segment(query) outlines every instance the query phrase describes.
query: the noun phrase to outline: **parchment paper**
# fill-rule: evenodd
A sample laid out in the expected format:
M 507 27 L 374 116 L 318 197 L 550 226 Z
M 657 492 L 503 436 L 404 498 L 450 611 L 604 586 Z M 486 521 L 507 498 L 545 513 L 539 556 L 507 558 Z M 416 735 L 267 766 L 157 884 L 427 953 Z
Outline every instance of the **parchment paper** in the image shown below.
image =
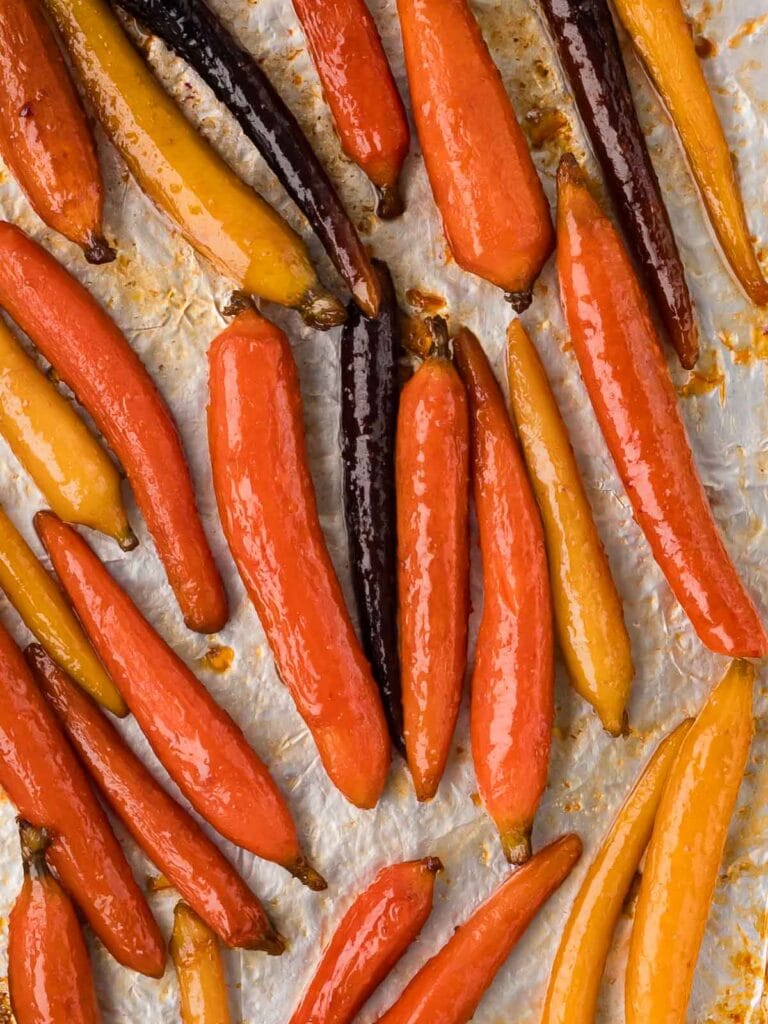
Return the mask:
M 221 842 L 291 942 L 280 960 L 253 953 L 228 952 L 233 1019 L 251 1024 L 286 1024 L 328 938 L 349 903 L 383 865 L 428 854 L 438 854 L 446 864 L 424 932 L 358 1018 L 368 1024 L 395 999 L 408 979 L 508 872 L 493 829 L 477 802 L 464 708 L 444 781 L 433 804 L 418 807 L 403 762 L 396 759 L 386 795 L 373 813 L 352 810 L 326 780 L 308 733 L 277 677 L 259 622 L 244 593 L 220 533 L 210 482 L 205 430 L 206 347 L 226 322 L 219 313 L 232 287 L 203 264 L 136 187 L 118 156 L 100 133 L 99 146 L 108 185 L 106 232 L 120 253 L 116 264 L 89 268 L 74 247 L 45 229 L 5 170 L 0 185 L 1 212 L 38 238 L 101 299 L 142 357 L 176 415 L 196 480 L 200 509 L 231 596 L 232 618 L 221 635 L 205 639 L 186 630 L 135 505 L 128 505 L 142 545 L 128 556 L 94 533 L 88 537 L 157 628 L 244 728 L 290 800 L 306 848 L 331 885 L 325 895 L 311 893 L 279 869 Z M 585 842 L 584 860 L 539 916 L 502 971 L 475 1016 L 476 1024 L 530 1024 L 537 1021 L 556 944 L 576 888 L 613 814 L 662 733 L 696 710 L 728 663 L 704 650 L 671 594 L 636 524 L 597 427 L 565 334 L 551 260 L 537 285 L 534 305 L 524 318 L 546 362 L 572 438 L 625 608 L 636 668 L 628 739 L 610 739 L 558 669 L 557 708 L 550 781 L 533 836 L 537 847 L 566 830 L 578 830 Z M 752 310 L 720 261 L 675 136 L 641 69 L 628 51 L 628 68 L 700 317 L 703 351 L 698 371 L 688 375 L 670 363 L 703 479 L 731 551 L 764 616 L 768 617 L 768 536 L 766 371 L 768 316 Z M 266 67 L 314 142 L 367 241 L 391 264 L 405 310 L 410 288 L 442 297 L 453 322 L 471 325 L 501 368 L 500 356 L 511 311 L 498 290 L 459 270 L 448 255 L 415 138 L 406 166 L 406 216 L 385 226 L 373 217 L 371 192 L 361 173 L 342 156 L 289 0 L 213 0 L 213 6 Z M 756 690 L 756 736 L 696 977 L 689 1024 L 756 1024 L 767 1019 L 761 1007 L 767 942 L 766 671 Z M 768 9 L 762 0 L 694 0 L 688 5 L 696 33 L 712 43 L 704 65 L 737 162 L 751 225 L 760 246 L 768 246 L 768 74 Z M 551 199 L 558 155 L 569 147 L 598 175 L 544 28 L 527 0 L 475 0 L 475 9 L 523 124 L 536 141 L 535 158 Z M 300 369 L 312 466 L 330 550 L 349 594 L 341 505 L 338 430 L 338 333 L 312 334 L 295 315 L 271 306 L 265 311 L 288 330 Z M 328 282 L 335 283 L 329 263 L 259 156 L 190 70 L 152 41 L 149 51 L 167 86 L 222 154 L 305 234 Z M 179 1020 L 174 971 L 154 982 L 118 967 L 96 941 L 90 942 L 106 1024 L 157 1024 Z M 0 444 L 0 500 L 38 552 L 30 518 L 43 499 L 4 444 Z M 20 882 L 20 860 L 11 804 L 0 805 L 0 910 L 2 931 Z M 630 919 L 620 924 L 603 991 L 600 1022 L 622 1022 L 622 977 Z M 370 0 L 403 93 L 407 95 L 394 0 Z M 234 649 L 232 668 L 218 673 L 198 664 L 211 643 Z M 177 794 L 136 728 L 129 721 L 120 727 L 157 776 Z M 158 873 L 117 825 L 139 880 Z M 149 897 L 167 935 L 175 893 L 160 893 Z M 0 616 L 22 643 L 30 639 L 3 597 Z M 473 623 L 482 603 L 475 550 Z M 567 123 L 553 135 L 551 111 L 563 112 Z M 5 935 L 0 940 L 0 975 L 5 973 Z

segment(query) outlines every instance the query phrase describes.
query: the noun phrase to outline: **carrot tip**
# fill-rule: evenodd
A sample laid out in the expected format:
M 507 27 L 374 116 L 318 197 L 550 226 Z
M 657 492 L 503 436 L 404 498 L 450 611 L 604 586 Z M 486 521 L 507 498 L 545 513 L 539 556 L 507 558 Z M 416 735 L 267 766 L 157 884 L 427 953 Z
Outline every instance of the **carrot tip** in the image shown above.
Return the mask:
M 49 831 L 44 828 L 35 826 L 20 816 L 16 820 L 19 833 L 22 856 L 25 865 L 42 855 L 51 843 L 52 837 Z
M 135 549 L 139 543 L 138 539 L 129 525 L 126 524 L 121 533 L 114 537 L 122 551 L 130 551 Z
M 94 265 L 102 265 L 114 261 L 116 257 L 116 250 L 110 246 L 102 236 L 94 235 L 89 238 L 87 245 L 84 248 L 84 254 L 87 262 Z
M 565 153 L 561 158 L 557 172 L 557 183 L 559 187 L 569 184 L 577 185 L 582 187 L 586 185 L 584 174 L 578 162 L 572 153 Z
M 318 330 L 327 330 L 342 324 L 346 318 L 346 310 L 336 297 L 332 295 L 318 284 L 309 288 L 296 307 L 307 325 Z
M 424 859 L 423 864 L 427 871 L 432 874 L 436 874 L 444 870 L 444 866 L 439 857 L 430 856 L 425 858 Z
M 626 738 L 629 734 L 629 727 L 628 714 L 625 709 L 619 716 L 605 715 L 601 716 L 601 722 L 606 732 L 613 738 L 622 737 Z
M 531 289 L 512 292 L 505 292 L 505 298 L 517 313 L 521 313 L 528 309 L 533 300 L 533 294 Z
M 247 310 L 255 308 L 253 302 L 249 294 L 241 290 L 235 290 L 230 295 L 227 301 L 220 311 L 222 316 L 227 317 L 234 317 Z
M 390 220 L 401 216 L 404 211 L 404 202 L 397 182 L 393 185 L 375 186 L 377 198 L 376 215 L 383 220 Z
M 287 870 L 296 878 L 311 890 L 317 892 L 327 890 L 327 882 L 312 866 L 304 855 L 300 854 L 292 864 L 287 866 Z
M 513 828 L 500 834 L 503 851 L 507 861 L 513 865 L 520 865 L 526 862 L 531 856 L 531 850 L 530 829 L 523 829 Z
M 285 952 L 286 948 L 285 940 L 275 931 L 271 931 L 248 948 L 266 953 L 270 956 L 280 956 Z

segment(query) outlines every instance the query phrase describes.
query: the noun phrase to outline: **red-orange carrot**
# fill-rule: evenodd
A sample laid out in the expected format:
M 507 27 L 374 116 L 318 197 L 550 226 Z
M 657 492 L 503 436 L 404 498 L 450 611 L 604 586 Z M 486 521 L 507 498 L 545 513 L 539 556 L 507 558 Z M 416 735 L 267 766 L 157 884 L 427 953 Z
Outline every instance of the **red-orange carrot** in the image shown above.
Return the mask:
M 37 0 L 5 0 L 0 6 L 0 151 L 4 160 L 38 214 L 46 224 L 82 248 L 90 263 L 106 263 L 116 255 L 102 236 L 103 188 L 95 146 L 86 117 L 54 35 Z
M 235 870 L 187 812 L 162 788 L 91 699 L 71 682 L 39 645 L 30 645 L 24 653 L 50 703 L 56 712 L 72 744 L 108 803 L 120 818 L 137 843 L 208 926 L 228 945 L 276 952 L 282 947 L 259 902 Z
M 125 470 L 189 627 L 208 634 L 222 628 L 227 618 L 227 598 L 198 515 L 193 487 L 176 427 L 168 409 L 142 363 L 115 324 L 91 296 L 51 255 L 12 224 L 0 222 L 0 304 L 28 335 L 93 418 Z
M 51 836 L 21 820 L 19 824 L 24 874 L 22 887 L 11 911 L 8 929 L 8 986 L 11 1005 L 16 1024 L 98 1024 L 100 1018 L 87 948 L 74 907 L 64 891 L 48 870 L 44 855 Z
M 439 337 L 437 351 L 421 365 L 402 391 L 397 426 L 396 471 L 401 663 L 406 752 L 418 800 L 429 800 L 435 795 L 445 766 L 459 708 L 466 666 L 469 605 L 469 545 L 468 522 L 469 488 L 469 428 L 466 393 L 462 381 L 447 355 L 447 337 Z M 435 320 L 433 329 L 445 333 L 445 325 Z
M 302 26 L 345 153 L 364 170 L 376 188 L 379 196 L 377 212 L 381 218 L 397 217 L 403 210 L 398 187 L 399 175 L 409 147 L 410 136 L 406 114 L 374 21 L 364 0 L 292 0 Z
M 420 931 L 431 911 L 435 874 L 443 867 L 438 859 L 429 857 L 422 860 L 407 862 L 382 869 L 368 888 L 358 896 L 338 925 L 307 990 L 290 1020 L 290 1024 L 350 1024 L 367 999 L 389 973 Z
M 397 0 L 414 117 L 432 189 L 454 258 L 460 266 L 502 287 L 518 312 L 531 304 L 533 284 L 553 247 L 554 238 L 548 204 L 510 101 L 467 0 Z
M 761 657 L 768 653 L 768 636 L 725 548 L 700 480 L 648 304 L 618 233 L 590 193 L 575 159 L 564 156 L 558 175 L 558 270 L 563 306 L 583 378 L 596 415 L 640 525 L 667 580 L 702 641 L 715 652 L 735 657 Z
M 379 1019 L 378 1024 L 466 1024 L 473 1016 L 486 990 L 533 918 L 549 897 L 566 878 L 581 855 L 582 845 L 577 835 L 566 835 L 546 847 L 505 881 L 453 935 L 437 954 L 430 959 L 411 981 L 395 1004 Z
M 0 625 L 0 784 L 23 818 L 34 825 L 50 829 L 53 837 L 46 855 L 60 880 L 83 912 L 94 931 L 114 957 L 124 965 L 155 978 L 163 974 L 165 960 L 163 939 L 118 843 L 80 765 L 62 733 L 55 716 L 38 689 L 22 655 L 7 632 Z
M 530 833 L 535 813 L 547 780 L 553 716 L 554 663 L 552 614 L 547 561 L 541 519 L 500 388 L 478 340 L 464 328 L 454 339 L 455 355 L 469 395 L 471 415 L 471 464 L 483 570 L 484 599 L 472 680 L 471 729 L 473 757 L 480 796 L 498 828 L 507 858 L 515 864 L 530 856 Z
M 35 524 L 53 566 L 92 643 L 160 761 L 196 810 L 227 839 L 263 858 L 275 861 L 314 887 L 323 884 L 302 855 L 288 807 L 264 764 L 253 751 L 239 727 L 150 625 L 77 532 L 48 511 L 35 516 Z
M 339 790 L 355 805 L 366 808 L 376 805 L 388 775 L 390 745 L 382 705 L 372 674 L 358 644 L 322 534 L 307 460 L 298 376 L 288 340 L 282 331 L 252 311 L 247 311 L 215 339 L 209 352 L 210 398 L 208 426 L 214 485 L 224 532 L 236 564 L 266 632 L 282 678 L 313 735 L 326 771 Z

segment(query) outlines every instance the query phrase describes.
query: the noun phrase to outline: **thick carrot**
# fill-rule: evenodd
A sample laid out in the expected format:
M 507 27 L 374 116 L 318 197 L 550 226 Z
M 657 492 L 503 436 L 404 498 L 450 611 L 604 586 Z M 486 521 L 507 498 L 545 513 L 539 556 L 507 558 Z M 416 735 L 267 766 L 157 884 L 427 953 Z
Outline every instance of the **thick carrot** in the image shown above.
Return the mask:
M 51 837 L 44 831 L 19 821 L 24 876 L 21 890 L 10 913 L 8 928 L 8 990 L 15 1021 L 20 1024 L 98 1024 L 100 1017 L 87 948 L 75 910 L 67 895 L 48 870 L 44 854 Z
M 72 744 L 108 803 L 122 821 L 137 843 L 199 915 L 227 945 L 275 952 L 282 948 L 258 900 L 215 845 L 207 837 L 194 820 L 157 782 L 94 703 L 70 681 L 38 645 L 30 645 L 25 652 L 25 656 Z
M 452 936 L 439 952 L 426 963 L 411 981 L 395 1004 L 379 1019 L 378 1024 L 466 1024 L 473 1016 L 485 992 L 531 921 L 548 898 L 566 878 L 581 855 L 582 845 L 577 835 L 566 835 L 544 848 L 525 865 L 513 873 L 499 887 Z
M 219 513 L 232 554 L 267 635 L 282 678 L 313 735 L 326 771 L 339 790 L 356 806 L 374 807 L 386 782 L 391 747 L 381 701 L 369 667 L 357 641 L 319 523 L 315 495 L 307 461 L 298 374 L 288 341 L 282 331 L 252 311 L 247 311 L 215 339 L 209 352 L 210 405 L 208 411 L 209 446 Z
M 562 301 L 572 341 L 595 413 L 640 525 L 667 580 L 702 641 L 716 653 L 745 657 L 760 657 L 768 653 L 768 637 L 757 612 L 724 546 L 696 468 L 674 390 L 662 353 L 649 306 L 618 234 L 589 191 L 574 157 L 563 157 L 558 175 L 558 269 Z
M 467 658 L 467 632 L 469 612 L 469 426 L 466 392 L 458 373 L 448 357 L 446 336 L 403 388 L 399 408 L 396 449 L 396 474 L 401 656 L 404 724 L 407 758 L 418 800 L 429 800 L 435 795 L 446 763 L 460 704 Z M 432 328 L 445 333 L 445 326 L 437 320 Z
M 275 861 L 309 884 L 323 886 L 301 853 L 289 809 L 263 763 L 250 746 L 239 727 L 156 632 L 76 531 L 48 512 L 36 515 L 35 524 L 56 572 L 91 641 L 162 764 L 197 811 L 226 838 L 261 857 Z
M 530 856 L 530 833 L 536 809 L 547 781 L 554 700 L 554 663 L 552 609 L 542 522 L 500 388 L 478 340 L 464 328 L 454 340 L 455 355 L 469 395 L 471 415 L 471 464 L 484 579 L 484 600 L 472 680 L 471 725 L 472 750 L 479 791 L 486 808 L 499 829 L 506 856 L 514 864 Z
M 0 626 L 0 784 L 23 818 L 36 826 L 49 828 L 54 835 L 46 856 L 65 888 L 77 903 L 98 936 L 118 962 L 147 975 L 159 977 L 164 971 L 165 953 L 162 937 L 117 841 L 81 767 L 60 729 L 55 715 L 39 691 L 21 653 L 7 632 Z
M 115 324 L 91 296 L 56 260 L 14 225 L 0 222 L 0 304 L 28 335 L 93 418 L 125 470 L 189 627 L 208 634 L 222 628 L 227 618 L 227 599 L 197 512 L 194 491 L 178 433 L 168 409 L 143 365 Z
M 310 984 L 290 1020 L 290 1024 L 350 1024 L 367 999 L 389 973 L 419 933 L 431 911 L 435 876 L 442 866 L 438 858 L 429 858 L 398 864 L 382 869 L 368 888 L 357 897 L 336 928 Z
M 376 188 L 379 198 L 377 214 L 386 219 L 398 216 L 403 209 L 398 187 L 399 175 L 409 147 L 410 136 L 406 114 L 373 18 L 364 0 L 292 0 L 304 32 L 345 153 L 364 170 Z
M 467 0 L 398 0 L 413 112 L 431 186 L 454 258 L 459 265 L 505 289 L 514 308 L 519 311 L 531 304 L 533 284 L 553 247 L 553 232 L 548 204 L 510 101 Z
M 82 107 L 53 33 L 37 0 L 5 0 L 0 6 L 0 153 L 37 213 L 47 225 L 82 247 L 89 262 L 106 263 L 116 256 L 102 236 L 103 188 L 94 142 Z

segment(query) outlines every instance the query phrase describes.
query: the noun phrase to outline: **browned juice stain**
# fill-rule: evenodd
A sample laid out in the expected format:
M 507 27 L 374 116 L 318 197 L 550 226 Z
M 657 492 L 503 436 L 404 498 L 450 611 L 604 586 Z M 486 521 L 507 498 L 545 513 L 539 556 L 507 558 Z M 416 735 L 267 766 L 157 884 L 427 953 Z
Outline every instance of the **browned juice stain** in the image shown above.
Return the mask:
M 715 350 L 708 350 L 704 352 L 697 368 L 691 372 L 687 381 L 678 388 L 678 393 L 681 398 L 696 397 L 705 395 L 718 390 L 720 403 L 724 404 L 726 391 L 726 379 L 719 351 Z
M 718 52 L 717 45 L 710 39 L 703 35 L 696 35 L 694 38 L 696 52 L 700 59 L 707 59 L 715 57 Z
M 446 308 L 447 301 L 443 296 L 416 288 L 409 288 L 405 294 L 406 301 L 410 306 L 418 312 L 428 315 L 433 315 Z
M 211 645 L 203 656 L 198 659 L 198 664 L 203 668 L 221 674 L 225 673 L 231 666 L 233 662 L 235 653 L 231 646 Z
M 730 39 L 728 44 L 731 49 L 735 49 L 741 46 L 742 43 L 752 35 L 758 31 L 768 23 L 768 12 L 758 17 L 745 21 L 733 35 Z
M 535 108 L 526 115 L 524 124 L 532 146 L 536 150 L 544 149 L 548 144 L 561 137 L 565 144 L 570 137 L 570 122 L 562 111 L 554 108 Z
M 15 1019 L 11 1009 L 10 1000 L 8 992 L 8 983 L 7 978 L 3 978 L 0 982 L 0 1017 L 0 1024 L 15 1024 Z

